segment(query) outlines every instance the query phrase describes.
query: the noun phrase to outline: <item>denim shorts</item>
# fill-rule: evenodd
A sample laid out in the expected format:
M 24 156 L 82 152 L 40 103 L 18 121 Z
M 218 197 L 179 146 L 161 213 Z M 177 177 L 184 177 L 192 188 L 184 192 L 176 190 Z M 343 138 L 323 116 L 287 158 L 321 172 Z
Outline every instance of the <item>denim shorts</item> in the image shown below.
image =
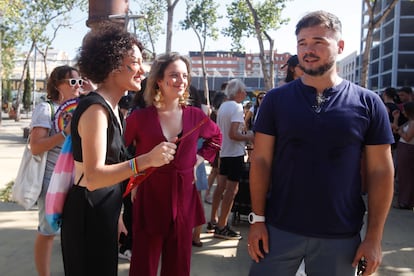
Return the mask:
M 42 189 L 41 193 L 37 201 L 38 209 L 38 220 L 39 222 L 38 227 L 38 231 L 41 235 L 48 236 L 57 235 L 60 231 L 61 230 L 55 231 L 53 230 L 46 219 L 45 207 L 45 203 L 46 195 L 50 180 L 50 176 L 47 176 L 45 173 L 45 176 L 43 180 Z

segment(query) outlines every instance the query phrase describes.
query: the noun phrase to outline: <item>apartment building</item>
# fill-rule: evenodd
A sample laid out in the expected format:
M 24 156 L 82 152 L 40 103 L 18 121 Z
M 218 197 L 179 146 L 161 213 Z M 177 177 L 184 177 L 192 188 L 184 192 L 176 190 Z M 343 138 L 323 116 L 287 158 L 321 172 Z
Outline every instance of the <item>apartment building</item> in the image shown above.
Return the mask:
M 262 68 L 259 53 L 241 53 L 226 51 L 209 51 L 205 53 L 205 64 L 209 81 L 209 88 L 212 90 L 218 90 L 222 82 L 226 81 L 233 78 L 238 78 L 242 79 L 250 90 L 263 90 L 264 86 Z M 188 53 L 192 63 L 192 72 L 193 84 L 199 88 L 202 88 L 198 85 L 202 83 L 201 78 L 203 77 L 202 72 L 201 52 L 192 51 Z M 275 82 L 276 84 L 286 76 L 286 69 L 280 69 L 287 61 L 291 55 L 290 53 L 284 53 L 280 54 L 275 51 L 273 51 Z M 267 61 L 271 58 L 270 51 L 265 51 L 265 60 Z
M 389 86 L 397 87 L 408 86 L 414 87 L 414 1 L 408 0 L 400 0 L 388 16 L 374 33 L 374 39 L 369 66 L 368 77 L 368 88 L 378 92 Z M 364 34 L 366 34 L 368 16 L 366 16 L 367 10 L 363 0 L 361 34 L 361 54 L 365 47 L 365 39 Z M 377 6 L 375 12 L 378 16 L 383 13 L 389 0 L 381 0 Z M 359 66 L 361 66 L 362 61 L 360 57 L 359 62 Z

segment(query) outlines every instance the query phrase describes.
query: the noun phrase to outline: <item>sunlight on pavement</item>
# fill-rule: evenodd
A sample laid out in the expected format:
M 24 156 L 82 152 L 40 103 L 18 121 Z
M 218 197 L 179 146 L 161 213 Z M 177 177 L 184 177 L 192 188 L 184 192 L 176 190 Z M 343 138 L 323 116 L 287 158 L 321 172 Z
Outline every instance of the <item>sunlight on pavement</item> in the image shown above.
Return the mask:
M 35 230 L 37 229 L 36 224 L 37 226 L 37 211 L 35 211 L 29 210 L 31 211 L 12 211 L 0 212 L 0 229 L 16 229 L 16 228 L 20 229 Z

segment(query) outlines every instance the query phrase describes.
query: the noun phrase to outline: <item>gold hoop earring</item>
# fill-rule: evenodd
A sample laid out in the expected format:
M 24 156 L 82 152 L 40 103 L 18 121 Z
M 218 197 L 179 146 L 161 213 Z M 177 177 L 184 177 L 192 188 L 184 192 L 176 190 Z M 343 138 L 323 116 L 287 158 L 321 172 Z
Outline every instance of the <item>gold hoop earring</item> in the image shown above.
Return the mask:
M 189 90 L 185 90 L 185 91 L 183 95 L 179 97 L 179 105 L 184 106 L 188 104 L 188 99 L 190 96 L 189 92 L 187 91 Z
M 163 97 L 161 91 L 158 89 L 156 89 L 156 93 L 154 97 L 154 105 L 156 108 L 160 108 L 163 107 L 164 103 L 163 105 Z

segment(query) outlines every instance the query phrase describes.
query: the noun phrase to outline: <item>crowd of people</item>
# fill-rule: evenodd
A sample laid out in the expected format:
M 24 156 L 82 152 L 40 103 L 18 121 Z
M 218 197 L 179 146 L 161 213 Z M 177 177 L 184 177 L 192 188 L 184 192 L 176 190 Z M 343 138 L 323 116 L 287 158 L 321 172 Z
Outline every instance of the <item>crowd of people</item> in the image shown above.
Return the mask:
M 358 264 L 364 275 L 373 274 L 381 263 L 381 243 L 384 224 L 395 192 L 398 198 L 394 208 L 413 210 L 414 204 L 414 110 L 413 93 L 410 87 L 388 88 L 379 95 L 341 78 L 335 69 L 336 59 L 345 46 L 341 36 L 341 21 L 334 15 L 323 10 L 306 14 L 296 25 L 297 53 L 288 60 L 286 81 L 270 91 L 257 93 L 254 106 L 243 108 L 247 89 L 240 79 L 229 80 L 215 96 L 212 107 L 205 108 L 197 93 L 191 92 L 191 64 L 188 57 L 174 52 L 159 55 L 155 59 L 144 82 L 143 44 L 120 26 L 106 23 L 87 34 L 79 51 L 77 67 L 61 66 L 54 69 L 47 84 L 49 102 L 40 104 L 33 112 L 30 143 L 33 153 L 48 151 L 48 164 L 39 201 L 39 225 L 35 245 L 35 261 L 38 275 L 48 276 L 55 232 L 48 227 L 44 212 L 44 196 L 63 141 L 68 134 L 72 136 L 75 165 L 74 183 L 65 201 L 61 231 L 61 244 L 65 275 L 117 275 L 119 256 L 130 260 L 130 275 L 190 275 L 192 247 L 203 247 L 200 236 L 203 227 L 216 238 L 238 240 L 242 238 L 239 232 L 230 227 L 229 219 L 245 161 L 250 162 L 250 186 L 251 208 L 247 250 L 253 261 L 248 275 L 295 275 L 302 263 L 307 275 L 354 275 Z M 69 124 L 58 133 L 53 127 L 53 111 L 66 100 L 79 96 L 84 91 L 88 92 L 81 98 Z M 362 239 L 360 233 L 366 208 L 368 213 L 366 232 Z M 202 191 L 205 191 L 204 202 L 211 204 L 211 211 L 206 222 Z M 211 165 L 210 175 L 206 175 L 205 164 Z M 363 194 L 368 194 L 366 205 Z

